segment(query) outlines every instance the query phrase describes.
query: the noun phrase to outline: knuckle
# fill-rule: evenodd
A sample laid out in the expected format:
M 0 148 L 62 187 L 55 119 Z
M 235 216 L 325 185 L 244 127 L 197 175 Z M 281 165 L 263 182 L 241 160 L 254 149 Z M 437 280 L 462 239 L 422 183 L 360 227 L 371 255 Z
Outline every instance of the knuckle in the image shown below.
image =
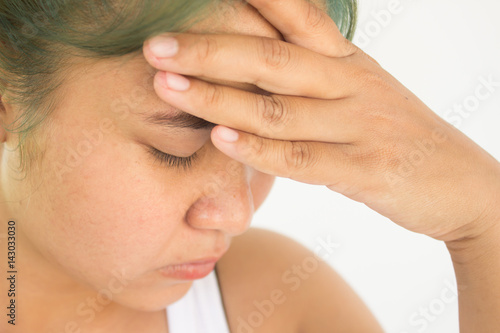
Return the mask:
M 326 14 L 319 8 L 315 5 L 311 3 L 308 7 L 308 10 L 306 18 L 306 22 L 307 26 L 312 28 L 316 30 L 321 30 L 326 27 L 326 26 L 328 22 L 326 16 Z
M 376 148 L 374 147 L 364 153 L 362 157 L 359 157 L 360 163 L 364 163 L 366 168 L 370 170 L 374 173 L 379 173 L 385 170 L 393 170 L 397 168 L 401 163 L 401 154 L 399 149 L 393 144 L 388 143 L 387 145 Z
M 376 140 L 382 139 L 392 135 L 395 133 L 395 129 L 402 125 L 398 115 L 396 114 L 391 105 L 373 105 L 373 102 L 372 105 L 364 107 L 365 111 L 358 114 L 360 120 L 361 128 L 364 133 L 364 137 Z M 368 101 L 364 103 L 370 103 Z
M 369 89 L 377 89 L 384 88 L 382 89 L 388 88 L 388 84 L 384 77 L 378 73 L 372 70 L 368 69 L 361 69 L 356 75 L 363 86 Z
M 196 58 L 199 63 L 203 63 L 207 62 L 211 59 L 217 54 L 218 48 L 217 42 L 215 38 L 205 35 L 199 37 L 200 38 L 196 46 Z
M 207 84 L 207 86 L 205 90 L 205 95 L 203 100 L 206 106 L 207 105 L 212 106 L 216 106 L 220 105 L 223 101 L 223 92 L 221 88 L 219 86 L 211 84 Z
M 242 149 L 241 153 L 250 161 L 257 160 L 265 154 L 266 147 L 264 143 L 264 139 L 260 137 L 256 136 L 255 137 L 250 144 L 243 146 Z
M 283 99 L 272 95 L 268 96 L 264 95 L 260 95 L 258 99 L 258 110 L 257 114 L 261 114 L 262 120 L 264 123 L 264 128 L 270 128 L 276 130 L 284 126 L 287 118 L 288 110 Z
M 314 163 L 314 155 L 313 157 L 311 146 L 304 142 L 291 141 L 289 144 L 285 145 L 285 159 L 286 167 L 291 178 L 298 173 L 310 168 Z
M 350 146 L 346 153 L 351 164 L 361 169 L 370 174 L 377 175 L 386 170 L 392 170 L 401 163 L 401 138 L 373 137 L 366 140 L 374 143 L 370 145 L 354 145 Z
M 277 69 L 282 69 L 286 67 L 290 64 L 291 58 L 291 54 L 289 49 L 285 43 L 281 41 L 275 40 L 268 38 L 260 38 L 260 47 L 261 49 L 259 53 L 261 56 L 261 60 L 268 68 L 276 70 Z
M 376 154 L 373 150 L 372 146 L 368 147 L 364 147 L 360 145 L 349 145 L 342 148 L 343 153 L 347 162 L 344 166 L 348 167 L 351 173 L 357 170 L 362 170 L 365 172 L 372 172 L 373 170 L 372 166 L 374 157 L 376 159 Z

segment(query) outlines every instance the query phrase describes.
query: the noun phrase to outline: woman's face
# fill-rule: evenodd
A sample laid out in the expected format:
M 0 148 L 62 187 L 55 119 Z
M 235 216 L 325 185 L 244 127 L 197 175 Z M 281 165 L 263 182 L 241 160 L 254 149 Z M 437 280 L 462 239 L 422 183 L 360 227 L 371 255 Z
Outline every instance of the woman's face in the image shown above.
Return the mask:
M 162 276 L 158 270 L 168 265 L 222 255 L 227 249 L 233 237 L 246 231 L 255 211 L 267 196 L 274 178 L 230 159 L 215 148 L 210 141 L 211 128 L 199 129 L 173 127 L 173 122 L 155 115 L 180 113 L 157 97 L 153 89 L 153 76 L 155 72 L 138 52 L 135 56 L 109 60 L 80 61 L 68 71 L 61 92 L 60 104 L 47 123 L 47 144 L 40 170 L 30 175 L 35 187 L 28 186 L 30 179 L 16 180 L 17 175 L 9 166 L 16 164 L 18 151 L 3 150 L 1 179 L 7 214 L 18 222 L 18 233 L 25 238 L 20 244 L 27 267 L 42 287 L 43 283 L 56 283 L 75 291 L 110 291 L 115 302 L 142 310 L 159 309 L 181 297 L 190 288 L 190 283 Z M 279 38 L 280 34 L 251 8 L 243 6 L 229 11 L 223 25 L 216 22 L 205 22 L 215 32 L 235 32 Z M 196 153 L 197 157 L 187 169 L 160 162 L 150 151 L 151 147 L 172 155 L 187 157 Z M 258 91 L 254 87 L 238 85 L 243 89 Z M 10 136 L 10 143 L 15 146 L 14 137 Z

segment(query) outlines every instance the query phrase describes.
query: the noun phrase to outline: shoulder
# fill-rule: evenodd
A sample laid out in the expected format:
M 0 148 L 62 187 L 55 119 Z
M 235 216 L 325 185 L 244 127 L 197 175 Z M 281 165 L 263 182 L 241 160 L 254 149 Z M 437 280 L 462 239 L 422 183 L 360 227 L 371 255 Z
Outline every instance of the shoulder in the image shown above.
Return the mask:
M 327 264 L 319 256 L 292 239 L 274 232 L 261 229 L 252 228 L 244 234 L 234 239 L 230 249 L 217 265 L 220 283 L 229 323 L 232 332 L 266 333 L 271 332 L 365 332 L 383 332 L 370 311 L 342 278 Z

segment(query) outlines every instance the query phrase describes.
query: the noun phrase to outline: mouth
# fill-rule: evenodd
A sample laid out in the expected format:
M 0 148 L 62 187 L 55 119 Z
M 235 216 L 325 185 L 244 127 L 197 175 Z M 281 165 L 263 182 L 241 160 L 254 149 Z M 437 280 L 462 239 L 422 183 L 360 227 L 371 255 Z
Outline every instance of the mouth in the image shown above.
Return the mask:
M 220 258 L 213 258 L 190 262 L 172 265 L 166 266 L 160 269 L 159 270 L 160 274 L 168 278 L 172 278 L 178 280 L 193 280 L 200 279 L 205 277 L 211 273 L 215 267 L 216 263 Z
M 160 269 L 159 270 L 160 274 L 168 278 L 172 278 L 178 280 L 193 280 L 200 279 L 205 277 L 211 273 L 215 267 L 216 263 L 220 260 L 221 256 L 217 257 L 207 258 L 190 262 L 183 263 L 166 266 Z

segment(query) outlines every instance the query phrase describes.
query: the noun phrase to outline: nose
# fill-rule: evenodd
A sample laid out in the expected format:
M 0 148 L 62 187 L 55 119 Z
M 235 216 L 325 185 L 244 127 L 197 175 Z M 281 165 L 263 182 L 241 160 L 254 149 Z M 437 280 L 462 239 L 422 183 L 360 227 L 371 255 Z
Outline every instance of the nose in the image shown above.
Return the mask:
M 203 189 L 199 197 L 189 208 L 186 214 L 186 220 L 192 228 L 218 230 L 223 232 L 229 236 L 233 237 L 243 233 L 249 228 L 254 212 L 254 202 L 250 184 L 251 176 L 251 172 L 250 168 L 234 160 L 230 160 L 224 168 L 209 176 L 204 180 Z

